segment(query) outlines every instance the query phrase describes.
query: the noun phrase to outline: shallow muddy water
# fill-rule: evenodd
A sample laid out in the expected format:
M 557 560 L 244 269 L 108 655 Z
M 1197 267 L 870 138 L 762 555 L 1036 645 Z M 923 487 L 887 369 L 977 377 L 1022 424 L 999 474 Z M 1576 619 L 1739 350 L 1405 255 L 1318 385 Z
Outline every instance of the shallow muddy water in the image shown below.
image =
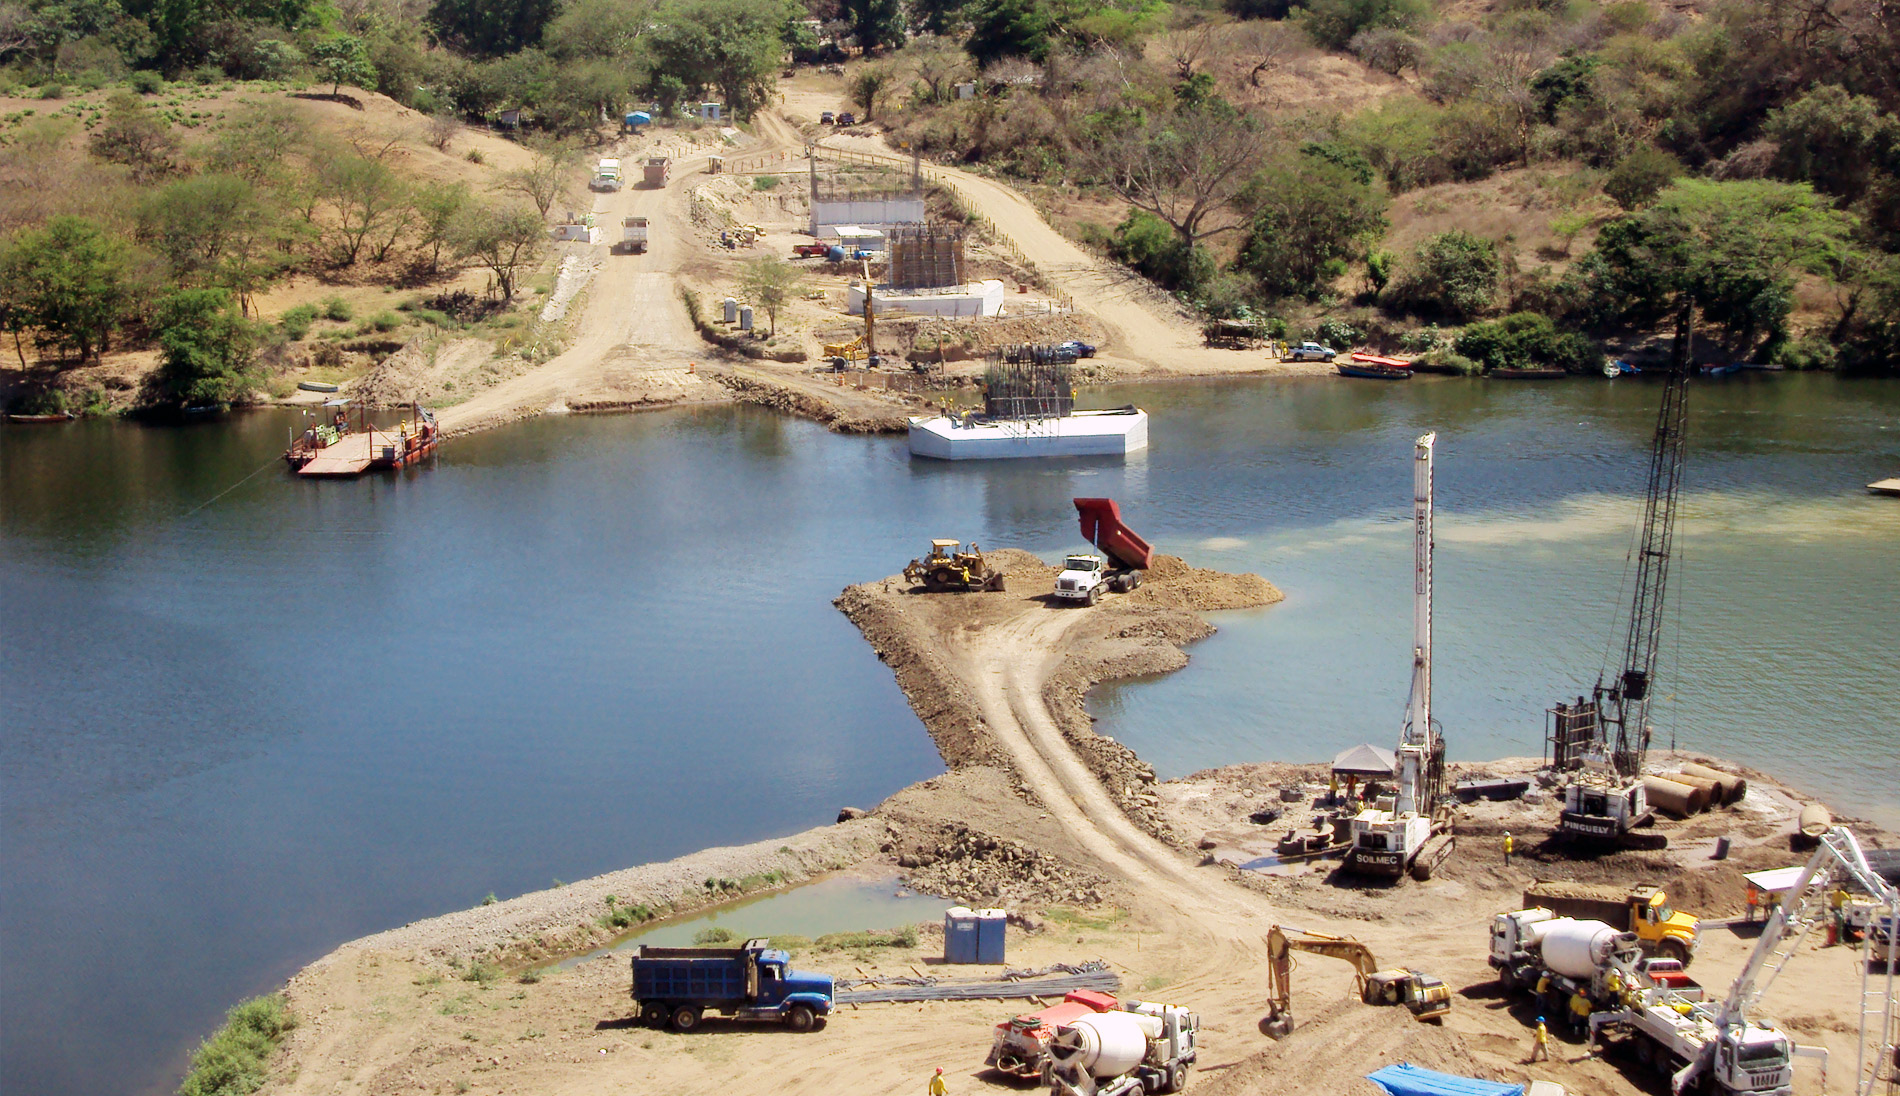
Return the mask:
M 847 438 L 751 408 L 537 421 L 450 443 L 433 466 L 385 480 L 299 483 L 271 464 L 295 415 L 269 411 L 181 429 L 101 422 L 0 431 L 0 971 L 0 1089 L 53 1095 L 169 1091 L 192 1045 L 237 998 L 265 991 L 342 940 L 452 909 L 706 846 L 759 839 L 820 824 L 942 767 L 884 668 L 828 601 L 845 584 L 893 573 L 937 535 L 1056 553 L 1079 547 L 1070 496 L 1108 494 L 1157 546 L 1209 567 L 1258 570 L 1288 592 L 1285 604 L 1216 618 L 1222 629 L 1179 675 L 1099 691 L 1099 723 L 1170 775 L 1239 760 L 1322 758 L 1357 742 L 1395 739 L 1408 681 L 1409 446 L 1420 431 L 1438 429 L 1438 712 L 1456 758 L 1538 752 L 1543 706 L 1595 679 L 1612 629 L 1658 389 L 1632 381 L 1534 384 L 1419 378 L 1409 383 L 1225 382 L 1096 392 L 1096 403 L 1139 401 L 1153 413 L 1153 449 L 1124 463 L 938 465 L 909 461 L 901 439 Z M 1657 735 L 1773 769 L 1850 810 L 1899 826 L 1900 500 L 1868 497 L 1862 484 L 1900 471 L 1900 388 L 1801 375 L 1698 382 Z

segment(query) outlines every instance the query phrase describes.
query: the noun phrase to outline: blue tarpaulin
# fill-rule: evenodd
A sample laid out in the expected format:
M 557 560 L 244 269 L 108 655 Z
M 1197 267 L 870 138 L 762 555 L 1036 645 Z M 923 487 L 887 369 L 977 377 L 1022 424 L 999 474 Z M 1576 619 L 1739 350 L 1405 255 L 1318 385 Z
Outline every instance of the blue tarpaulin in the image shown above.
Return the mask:
M 1524 1096 L 1525 1085 L 1486 1081 L 1428 1070 L 1404 1062 L 1370 1073 L 1367 1078 L 1391 1096 Z

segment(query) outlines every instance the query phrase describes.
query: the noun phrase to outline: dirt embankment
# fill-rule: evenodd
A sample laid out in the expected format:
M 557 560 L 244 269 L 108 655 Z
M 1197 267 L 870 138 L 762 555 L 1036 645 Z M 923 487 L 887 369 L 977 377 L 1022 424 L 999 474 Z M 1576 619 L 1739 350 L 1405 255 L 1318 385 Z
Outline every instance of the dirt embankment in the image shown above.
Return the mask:
M 734 366 L 708 368 L 707 373 L 730 390 L 739 401 L 756 404 L 817 421 L 838 434 L 891 434 L 907 432 L 909 416 L 922 408 L 889 398 L 829 384 L 808 375 L 770 374 Z
M 949 766 L 1009 764 L 1007 755 L 987 729 L 965 660 L 958 658 L 958 638 L 1028 614 L 1073 613 L 1076 618 L 1063 629 L 1059 669 L 1043 686 L 1043 698 L 1070 745 L 1124 811 L 1155 836 L 1185 846 L 1186 842 L 1162 818 L 1154 770 L 1127 747 L 1093 731 L 1084 703 L 1088 691 L 1102 682 L 1176 670 L 1187 662 L 1184 646 L 1215 631 L 1202 612 L 1264 606 L 1284 596 L 1261 576 L 1192 568 L 1176 556 L 1158 556 L 1140 588 L 1087 609 L 1066 607 L 1050 595 L 1057 570 L 1026 551 L 1007 549 L 987 554 L 992 565 L 1006 574 L 1007 590 L 999 593 L 922 594 L 899 576 L 847 588 L 835 602 L 889 666 Z

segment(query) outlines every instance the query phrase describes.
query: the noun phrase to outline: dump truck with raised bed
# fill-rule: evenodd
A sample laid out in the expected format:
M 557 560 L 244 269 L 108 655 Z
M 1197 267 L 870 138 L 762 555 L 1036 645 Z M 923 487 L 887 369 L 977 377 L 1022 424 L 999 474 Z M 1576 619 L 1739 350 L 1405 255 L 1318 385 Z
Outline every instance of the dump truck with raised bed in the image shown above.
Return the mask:
M 1558 916 L 1601 921 L 1621 931 L 1634 932 L 1645 954 L 1676 959 L 1686 965 L 1691 962 L 1699 945 L 1699 923 L 1695 917 L 1674 910 L 1668 905 L 1666 893 L 1659 887 L 1643 884 L 1628 886 L 1590 884 L 1567 881 L 1538 881 L 1524 891 L 1524 907 L 1545 907 Z
M 1093 990 L 1077 990 L 1068 992 L 1061 1003 L 1034 1012 L 1016 1016 L 995 1026 L 992 1048 L 985 1064 L 1004 1073 L 1027 1079 L 1043 1079 L 1049 1060 L 1048 1050 L 1054 1038 L 1076 1021 L 1084 1017 L 1112 1011 L 1118 1007 L 1117 999 L 1109 994 Z
M 772 1020 L 801 1033 L 819 1027 L 834 1008 L 834 984 L 832 976 L 792 970 L 788 952 L 770 947 L 766 940 L 754 939 L 737 948 L 672 948 L 640 946 L 633 949 L 631 961 L 632 983 L 631 994 L 640 1018 L 652 1027 L 669 1026 L 680 1033 L 698 1028 L 706 1011 L 716 1011 L 732 1018 Z
M 1104 589 L 1118 593 L 1130 592 L 1140 585 L 1142 571 L 1152 566 L 1152 549 L 1148 542 L 1123 523 L 1115 500 L 1103 498 L 1074 498 L 1073 503 L 1078 510 L 1081 534 L 1101 551 L 1101 555 L 1082 553 L 1067 556 L 1056 580 L 1053 593 L 1056 598 L 1092 605 L 1098 602 Z
M 929 555 L 908 563 L 903 573 L 905 579 L 914 584 L 922 584 L 930 593 L 956 590 L 973 591 L 1002 591 L 1006 587 L 1003 573 L 991 567 L 978 546 L 973 542 L 965 552 L 958 540 L 932 539 Z
M 1130 1000 L 1116 1010 L 1079 1018 L 1054 1038 L 1049 1048 L 1050 1064 L 1047 1073 L 1053 1096 L 1135 1096 L 1182 1091 L 1198 1054 L 1199 1015 L 1176 1006 Z

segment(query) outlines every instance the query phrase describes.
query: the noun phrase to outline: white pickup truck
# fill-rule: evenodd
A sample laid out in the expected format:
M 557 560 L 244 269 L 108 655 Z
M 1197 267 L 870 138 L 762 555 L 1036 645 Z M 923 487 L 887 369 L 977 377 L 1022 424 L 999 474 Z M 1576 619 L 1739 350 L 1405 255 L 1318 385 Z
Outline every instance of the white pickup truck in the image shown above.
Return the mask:
M 1112 568 L 1104 557 L 1089 553 L 1066 556 L 1062 569 L 1055 582 L 1054 595 L 1058 598 L 1094 605 L 1099 601 L 1105 588 L 1112 592 L 1127 593 L 1140 585 L 1140 571 Z

